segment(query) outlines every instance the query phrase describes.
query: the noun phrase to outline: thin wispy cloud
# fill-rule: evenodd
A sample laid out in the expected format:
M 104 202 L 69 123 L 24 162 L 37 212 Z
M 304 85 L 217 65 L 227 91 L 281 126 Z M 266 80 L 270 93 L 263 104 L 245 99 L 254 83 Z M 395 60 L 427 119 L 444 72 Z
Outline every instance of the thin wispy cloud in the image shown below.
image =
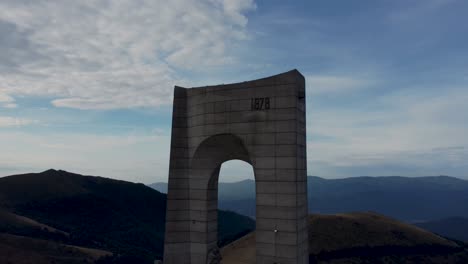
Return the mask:
M 0 107 L 7 108 L 15 108 L 17 107 L 17 103 L 16 105 L 14 98 L 6 94 L 2 94 L 0 91 Z
M 341 95 L 345 95 L 360 90 L 367 89 L 376 84 L 376 81 L 368 79 L 354 77 L 342 76 L 324 75 L 326 76 L 316 75 L 310 75 L 306 76 L 307 90 L 310 96 L 315 96 L 323 94 Z
M 356 172 L 358 167 L 363 172 L 373 175 L 398 174 L 414 176 L 441 174 L 449 174 L 462 175 L 467 166 L 468 151 L 464 148 L 468 143 L 466 135 L 468 128 L 468 107 L 465 103 L 468 95 L 468 90 L 455 88 L 424 94 L 402 90 L 387 96 L 375 99 L 381 110 L 375 109 L 368 110 L 359 108 L 339 109 L 331 109 L 312 111 L 308 118 L 310 135 L 308 144 L 309 154 L 309 166 L 315 170 L 330 176 L 343 177 L 347 170 Z M 410 166 L 415 170 L 407 170 Z M 328 139 L 322 140 L 325 135 Z
M 14 117 L 6 116 L 0 116 L 0 128 L 15 127 L 20 127 L 39 123 L 39 121 L 38 120 L 34 120 L 18 118 Z

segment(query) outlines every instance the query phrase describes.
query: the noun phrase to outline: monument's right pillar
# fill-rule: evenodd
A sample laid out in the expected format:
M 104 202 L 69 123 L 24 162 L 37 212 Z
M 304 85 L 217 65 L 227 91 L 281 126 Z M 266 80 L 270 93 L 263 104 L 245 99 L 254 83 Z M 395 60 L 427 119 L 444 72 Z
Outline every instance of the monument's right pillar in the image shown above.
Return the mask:
M 253 149 L 257 204 L 256 211 L 256 230 L 257 264 L 304 264 L 309 263 L 308 244 L 308 215 L 307 192 L 306 123 L 305 81 L 299 72 L 295 71 L 281 76 L 276 82 L 272 106 L 274 113 L 270 119 L 275 124 L 274 143 L 274 154 L 271 148 L 256 144 Z M 261 151 L 264 147 L 270 151 Z M 267 141 L 264 137 L 261 141 Z

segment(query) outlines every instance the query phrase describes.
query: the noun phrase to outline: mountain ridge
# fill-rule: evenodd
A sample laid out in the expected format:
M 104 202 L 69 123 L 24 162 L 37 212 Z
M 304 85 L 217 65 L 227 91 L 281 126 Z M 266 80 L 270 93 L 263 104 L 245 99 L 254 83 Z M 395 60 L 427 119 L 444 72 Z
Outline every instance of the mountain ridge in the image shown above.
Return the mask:
M 462 179 L 450 176 L 441 175 L 439 176 L 407 177 L 399 176 L 379 176 L 375 177 L 367 176 L 336 179 L 327 179 L 316 176 L 308 176 L 308 191 L 309 213 L 331 214 L 356 211 L 375 211 L 410 223 L 432 221 L 436 221 L 442 218 L 459 217 L 468 218 L 468 180 Z M 219 183 L 219 205 L 220 209 L 232 210 L 251 217 L 255 217 L 255 181 L 251 179 L 236 183 Z M 432 229 L 431 225 L 426 227 L 430 229 L 443 235 L 457 239 L 464 239 L 468 234 L 463 224 L 456 225 L 460 234 L 451 229 L 449 222 L 442 222 Z M 157 186 L 165 187 L 164 183 Z M 445 227 L 440 225 L 446 223 Z

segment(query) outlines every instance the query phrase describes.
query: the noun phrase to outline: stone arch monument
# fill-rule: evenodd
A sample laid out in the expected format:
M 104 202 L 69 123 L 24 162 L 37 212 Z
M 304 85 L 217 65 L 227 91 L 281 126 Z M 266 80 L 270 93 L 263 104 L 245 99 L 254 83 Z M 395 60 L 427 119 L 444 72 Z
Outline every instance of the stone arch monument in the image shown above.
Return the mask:
M 253 165 L 256 184 L 256 261 L 260 264 L 308 264 L 307 200 L 305 100 L 305 78 L 296 70 L 262 79 L 233 84 L 191 88 L 175 87 L 174 97 L 168 192 L 164 254 L 164 264 L 196 264 L 219 263 L 219 251 L 217 247 L 217 213 L 218 179 L 221 163 L 237 158 Z

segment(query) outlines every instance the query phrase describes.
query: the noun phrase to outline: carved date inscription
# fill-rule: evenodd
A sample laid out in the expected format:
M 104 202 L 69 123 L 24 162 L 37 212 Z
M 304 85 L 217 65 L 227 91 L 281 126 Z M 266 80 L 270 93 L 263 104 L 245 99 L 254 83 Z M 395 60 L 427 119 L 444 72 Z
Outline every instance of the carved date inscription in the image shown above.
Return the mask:
M 270 99 L 269 97 L 265 97 L 263 98 L 251 98 L 251 109 L 252 111 L 259 110 L 266 110 L 270 109 Z

